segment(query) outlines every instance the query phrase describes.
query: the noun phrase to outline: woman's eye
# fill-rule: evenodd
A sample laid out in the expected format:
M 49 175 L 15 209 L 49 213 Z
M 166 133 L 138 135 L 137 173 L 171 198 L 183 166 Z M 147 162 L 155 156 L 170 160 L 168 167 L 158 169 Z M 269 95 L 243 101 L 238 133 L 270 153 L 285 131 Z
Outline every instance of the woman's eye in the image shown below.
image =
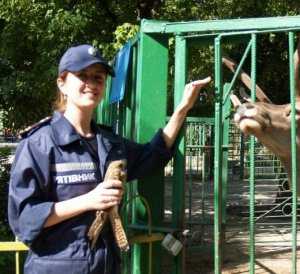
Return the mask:
M 85 74 L 79 74 L 78 77 L 80 80 L 85 81 L 87 79 L 87 75 Z
M 92 74 L 89 75 L 85 73 L 79 73 L 78 75 L 77 73 L 77 77 L 82 81 L 85 82 L 89 80 L 90 81 L 91 81 L 101 84 L 105 81 L 105 77 L 103 75 L 99 74 L 94 75 Z
M 96 78 L 95 76 L 95 80 L 98 82 L 102 82 L 103 81 L 103 77 L 101 76 L 97 76 Z
M 95 81 L 99 83 L 100 83 L 104 82 L 104 77 L 101 75 L 97 75 L 93 77 L 94 81 Z

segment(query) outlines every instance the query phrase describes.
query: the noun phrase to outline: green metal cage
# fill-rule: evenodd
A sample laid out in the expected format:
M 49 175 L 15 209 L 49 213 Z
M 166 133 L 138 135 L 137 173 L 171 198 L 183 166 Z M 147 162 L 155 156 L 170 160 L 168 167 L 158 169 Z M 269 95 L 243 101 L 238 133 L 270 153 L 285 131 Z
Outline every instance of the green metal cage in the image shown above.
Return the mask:
M 131 193 L 142 193 L 148 200 L 154 216 L 158 217 L 153 223 L 155 229 L 162 233 L 171 232 L 184 243 L 184 249 L 177 257 L 165 259 L 166 255 L 159 243 L 155 243 L 151 260 L 149 262 L 146 247 L 142 244 L 133 247 L 131 255 L 131 273 L 147 273 L 148 265 L 156 263 L 151 273 L 158 273 L 165 270 L 171 273 L 231 273 L 227 265 L 236 263 L 228 255 L 227 249 L 236 248 L 246 264 L 246 273 L 255 273 L 255 269 L 264 267 L 258 263 L 257 258 L 274 248 L 268 243 L 282 235 L 290 235 L 290 240 L 282 245 L 278 239 L 279 250 L 292 249 L 288 273 L 297 273 L 297 212 L 295 153 L 293 164 L 293 191 L 285 191 L 286 175 L 278 159 L 263 148 L 253 137 L 247 138 L 233 127 L 230 114 L 231 110 L 229 95 L 235 86 L 238 70 L 229 83 L 224 82 L 222 65 L 221 61 L 223 44 L 245 43 L 245 51 L 238 69 L 240 69 L 248 55 L 251 59 L 252 99 L 255 100 L 254 88 L 256 84 L 256 44 L 260 36 L 271 33 L 287 33 L 289 42 L 289 52 L 291 57 L 294 50 L 294 33 L 300 29 L 300 17 L 287 17 L 185 22 L 165 22 L 146 20 L 142 21 L 140 32 L 133 42 L 133 53 L 127 95 L 124 101 L 118 104 L 119 116 L 117 126 L 120 133 L 139 142 L 146 142 L 158 127 L 162 127 L 167 119 L 167 98 L 168 80 L 173 77 L 174 108 L 179 103 L 184 86 L 188 81 L 189 59 L 190 47 L 213 47 L 215 94 L 215 107 L 214 116 L 209 118 L 201 117 L 189 118 L 179 137 L 174 158 L 168 165 L 164 172 L 129 186 Z M 143 221 L 143 209 L 138 205 L 134 205 L 130 214 L 135 217 L 128 229 L 146 230 L 148 224 Z M 195 272 L 189 269 L 188 261 L 200 261 L 204 254 L 208 254 L 199 267 L 194 265 Z M 170 55 L 170 39 L 174 39 L 175 43 L 174 57 Z M 292 148 L 295 152 L 295 128 L 292 124 Z M 291 76 L 291 103 L 294 104 L 294 84 Z M 169 75 L 169 64 L 174 62 L 174 76 Z M 261 251 L 257 246 L 264 246 L 266 252 Z M 290 74 L 293 75 L 293 68 L 290 64 Z M 170 262 L 166 269 L 165 260 Z M 210 269 L 204 265 L 210 264 Z

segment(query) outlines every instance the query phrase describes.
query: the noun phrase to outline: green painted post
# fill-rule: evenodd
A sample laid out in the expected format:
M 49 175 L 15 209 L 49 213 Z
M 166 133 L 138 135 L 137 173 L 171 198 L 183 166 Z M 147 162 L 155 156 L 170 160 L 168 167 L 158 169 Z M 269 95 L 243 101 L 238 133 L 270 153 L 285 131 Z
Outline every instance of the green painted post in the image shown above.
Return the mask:
M 222 64 L 221 57 L 221 38 L 217 37 L 214 42 L 215 52 L 215 95 L 216 99 L 215 106 L 215 129 L 214 152 L 214 274 L 220 274 L 221 272 L 222 257 L 221 256 L 221 235 L 222 213 L 222 186 L 221 174 L 222 166 L 222 99 L 223 95 L 222 86 L 222 79 L 221 68 Z
M 181 130 L 177 139 L 177 145 L 174 157 L 174 177 L 172 199 L 172 221 L 173 227 L 177 229 L 182 230 L 184 223 L 185 189 L 185 150 L 184 129 Z M 175 38 L 175 62 L 174 105 L 174 109 L 178 105 L 182 97 L 182 93 L 186 82 L 187 56 L 187 49 L 186 40 L 177 34 Z M 174 258 L 174 265 L 172 273 L 177 274 L 184 273 L 184 249 L 178 256 Z
M 223 122 L 223 148 L 222 169 L 222 232 L 222 243 L 225 239 L 225 235 L 226 215 L 226 202 L 227 198 L 228 178 L 228 165 L 229 147 L 228 149 L 229 141 L 229 133 L 230 119 L 231 103 L 230 98 L 225 95 L 229 93 L 230 83 L 225 83 L 223 87 L 224 92 L 223 97 L 223 118 L 222 116 Z
M 193 183 L 192 176 L 193 162 L 192 157 L 193 159 L 193 154 L 192 149 L 189 149 L 189 155 L 187 159 L 188 165 L 188 175 L 189 173 L 188 180 L 188 217 L 189 229 L 191 229 L 192 223 L 192 209 L 193 191 Z M 186 125 L 186 133 L 188 128 L 189 128 L 188 136 L 186 136 L 186 137 L 188 141 L 191 135 L 194 134 L 195 130 L 194 125 L 189 127 L 190 126 Z M 188 145 L 192 145 L 192 142 L 191 144 Z
M 250 240 L 249 244 L 250 264 L 250 273 L 253 274 L 255 273 L 255 158 L 254 154 L 255 150 L 255 137 L 251 135 L 250 140 L 250 180 L 249 178 L 250 184 L 250 219 L 249 226 Z M 256 34 L 252 34 L 251 37 L 252 46 L 251 49 L 251 98 L 254 103 L 256 96 Z
M 292 248 L 292 274 L 297 274 L 297 206 L 297 163 L 296 132 L 296 122 L 295 118 L 296 114 L 295 106 L 296 102 L 294 67 L 294 62 L 293 58 L 294 52 L 294 33 L 289 31 L 289 60 L 290 82 L 290 90 L 291 112 L 292 116 L 291 123 L 291 141 L 292 163 L 292 173 L 291 177 L 292 193 Z
M 134 121 L 135 109 L 136 84 L 137 62 L 137 44 L 136 44 L 132 46 L 132 55 L 131 59 L 130 72 L 128 84 L 128 87 L 126 91 L 126 122 L 126 137 L 130 139 L 134 139 L 135 137 L 135 125 Z
M 130 105 L 131 111 L 128 112 L 128 119 L 130 119 L 130 128 L 128 128 L 127 133 L 127 137 L 128 137 L 133 140 L 137 140 L 136 123 L 136 97 L 137 75 L 136 77 L 137 71 L 137 67 L 139 43 L 135 43 L 133 48 L 132 49 L 132 67 L 130 81 L 130 100 L 131 98 Z M 136 220 L 137 211 L 136 208 L 142 209 L 145 212 L 144 208 L 139 200 L 134 200 L 134 202 L 132 206 L 128 207 L 128 209 L 133 217 L 133 222 L 137 221 Z M 132 197 L 138 194 L 137 182 L 135 181 L 130 184 L 129 189 L 128 198 Z M 137 248 L 137 246 L 134 247 Z
M 240 179 L 243 180 L 244 178 L 244 171 L 245 165 L 244 161 L 245 153 L 245 139 L 243 134 L 241 132 L 240 139 Z
M 136 142 L 143 143 L 149 141 L 153 136 L 157 130 L 165 125 L 166 117 L 167 89 L 168 59 L 168 41 L 166 37 L 155 36 L 151 36 L 141 32 L 138 53 L 137 76 L 136 99 L 136 110 L 135 117 L 137 134 L 136 135 Z M 162 227 L 164 198 L 164 170 L 160 170 L 154 174 L 142 180 L 138 180 L 138 187 L 139 193 L 145 197 L 150 205 L 152 213 L 153 225 Z M 143 274 L 148 273 L 148 267 L 150 263 L 152 264 L 153 274 L 160 273 L 161 244 L 157 243 L 153 245 L 153 258 L 155 258 L 155 263 L 148 261 L 148 246 L 144 244 L 142 245 L 135 245 L 134 249 L 133 270 L 133 274 Z M 145 219 L 146 222 L 146 216 L 137 216 Z

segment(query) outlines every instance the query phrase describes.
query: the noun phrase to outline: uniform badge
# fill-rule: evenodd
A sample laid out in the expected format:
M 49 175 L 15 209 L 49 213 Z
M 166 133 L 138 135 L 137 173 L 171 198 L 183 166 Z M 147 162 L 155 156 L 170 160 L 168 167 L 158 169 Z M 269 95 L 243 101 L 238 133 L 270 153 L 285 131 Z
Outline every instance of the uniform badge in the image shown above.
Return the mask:
M 88 53 L 93 56 L 96 56 L 97 52 L 97 49 L 93 47 L 91 47 L 88 49 Z

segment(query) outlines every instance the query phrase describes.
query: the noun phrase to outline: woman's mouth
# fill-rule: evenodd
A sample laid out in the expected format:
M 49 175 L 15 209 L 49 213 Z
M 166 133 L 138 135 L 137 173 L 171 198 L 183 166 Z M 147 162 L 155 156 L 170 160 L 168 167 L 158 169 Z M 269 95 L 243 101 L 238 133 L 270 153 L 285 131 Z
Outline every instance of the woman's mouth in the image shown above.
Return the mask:
M 97 92 L 89 91 L 85 91 L 81 92 L 84 94 L 88 94 L 94 96 L 98 96 L 98 93 Z

